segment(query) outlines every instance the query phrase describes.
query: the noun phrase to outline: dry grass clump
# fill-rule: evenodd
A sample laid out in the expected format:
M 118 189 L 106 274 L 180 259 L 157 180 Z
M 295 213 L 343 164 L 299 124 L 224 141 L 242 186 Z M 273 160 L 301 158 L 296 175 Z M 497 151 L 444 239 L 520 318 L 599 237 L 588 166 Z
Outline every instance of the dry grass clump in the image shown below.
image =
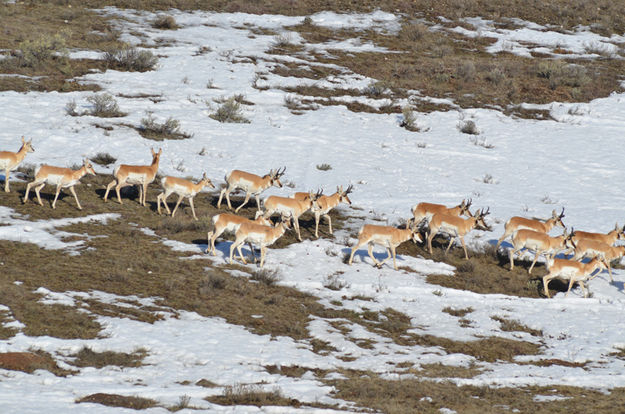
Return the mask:
M 490 318 L 501 323 L 501 331 L 518 332 L 526 332 L 533 336 L 541 337 L 543 334 L 542 330 L 538 330 L 530 328 L 525 325 L 521 324 L 520 322 L 497 316 L 494 316 Z
M 12 352 L 0 353 L 0 368 L 5 370 L 20 371 L 25 372 L 30 374 L 37 370 L 42 369 L 50 372 L 55 375 L 64 377 L 76 373 L 73 371 L 60 368 L 50 354 L 41 350 L 32 350 L 29 352 Z
M 265 269 L 254 270 L 250 276 L 250 279 L 261 283 L 267 286 L 272 286 L 281 280 L 281 278 L 277 270 L 272 270 L 264 268 Z
M 460 121 L 457 126 L 460 131 L 461 132 L 466 134 L 475 135 L 479 135 L 479 131 L 474 121 L 470 120 L 463 120 L 465 121 Z
M 141 126 L 136 130 L 145 138 L 160 141 L 167 139 L 183 139 L 190 138 L 192 135 L 188 133 L 181 131 L 180 126 L 180 121 L 171 117 L 168 118 L 162 123 L 157 122 L 152 113 L 148 112 L 147 117 L 141 119 Z
M 68 51 L 66 41 L 67 36 L 63 33 L 56 33 L 53 37 L 41 36 L 34 39 L 29 39 L 20 43 L 15 57 L 17 65 L 33 68 L 37 68 L 47 64 L 50 60 L 55 59 L 63 61 L 67 58 Z
M 151 399 L 134 396 L 126 396 L 114 394 L 102 393 L 97 393 L 95 394 L 91 394 L 76 400 L 76 403 L 96 403 L 112 407 L 119 407 L 128 408 L 136 410 L 142 410 L 158 406 L 158 402 Z
M 108 117 L 122 117 L 128 115 L 120 110 L 117 102 L 113 96 L 107 93 L 102 94 L 97 94 L 87 97 L 87 101 L 92 104 L 91 108 L 87 113 L 83 113 L 82 115 L 87 114 L 93 116 L 110 118 Z
M 554 90 L 560 86 L 566 86 L 576 88 L 587 85 L 592 80 L 585 67 L 577 64 L 571 64 L 558 60 L 547 60 L 537 64 L 536 72 L 538 77 L 547 79 L 549 82 L 549 87 Z
M 250 121 L 244 116 L 242 111 L 241 104 L 237 101 L 236 97 L 232 97 L 227 99 L 219 106 L 215 112 L 209 115 L 211 118 L 223 123 L 250 123 Z
M 152 27 L 159 29 L 174 30 L 179 28 L 173 16 L 163 14 L 158 16 L 152 22 Z
M 99 152 L 94 156 L 90 158 L 91 161 L 96 164 L 104 166 L 107 166 L 116 162 L 117 159 L 108 153 L 103 152 Z
M 588 412 L 607 414 L 613 412 L 615 406 L 621 406 L 625 401 L 625 389 L 621 388 L 611 389 L 609 394 L 585 388 L 562 386 L 540 387 L 536 386 L 520 387 L 493 387 L 459 386 L 453 381 L 435 381 L 419 378 L 404 378 L 397 380 L 384 379 L 379 373 L 360 371 L 340 371 L 347 379 L 331 380 L 322 381 L 335 388 L 334 398 L 351 401 L 359 406 L 366 407 L 389 414 L 435 413 L 446 412 L 495 414 L 504 412 L 543 413 Z M 535 396 L 548 396 L 556 398 L 545 400 L 536 400 Z M 453 373 L 453 369 L 445 372 Z
M 417 124 L 417 118 L 412 108 L 407 105 L 402 108 L 402 120 L 400 126 L 410 131 L 415 132 L 420 132 L 421 128 Z
M 85 346 L 80 351 L 73 355 L 74 359 L 70 364 L 77 367 L 89 367 L 102 368 L 106 366 L 131 367 L 138 367 L 143 365 L 142 361 L 147 355 L 147 350 L 141 348 L 132 353 L 113 352 L 113 351 L 96 352 Z
M 230 386 L 225 386 L 222 396 L 215 396 L 207 397 L 206 400 L 216 404 L 225 405 L 251 405 L 259 407 L 272 406 L 285 406 L 298 407 L 302 404 L 297 400 L 284 397 L 279 388 L 275 388 L 270 391 L 264 391 L 260 385 L 252 384 L 238 384 Z
M 471 307 L 470 307 L 462 309 L 456 309 L 449 307 L 445 307 L 447 308 L 442 309 L 442 311 L 456 317 L 463 317 L 469 313 L 471 313 L 475 310 Z
M 153 70 L 158 62 L 158 58 L 150 51 L 146 50 L 139 50 L 136 48 L 127 45 L 121 48 L 116 48 L 105 52 L 103 58 L 108 68 L 125 71 L 137 71 L 142 72 L 150 70 Z

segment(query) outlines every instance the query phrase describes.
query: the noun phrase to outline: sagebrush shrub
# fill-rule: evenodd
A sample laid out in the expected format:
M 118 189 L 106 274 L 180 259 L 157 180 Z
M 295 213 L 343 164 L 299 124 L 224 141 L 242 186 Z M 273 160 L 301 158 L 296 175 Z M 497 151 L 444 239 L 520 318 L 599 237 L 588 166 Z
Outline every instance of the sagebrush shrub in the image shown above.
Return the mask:
M 171 30 L 176 29 L 179 27 L 173 17 L 168 15 L 159 15 L 152 23 L 152 27 L 160 29 L 164 29 Z
M 133 71 L 137 71 L 141 72 L 151 70 L 156 66 L 158 59 L 152 52 L 145 50 L 140 51 L 136 48 L 128 46 L 120 49 L 116 49 L 105 52 L 104 59 L 109 67 L 121 70 Z
M 479 134 L 479 131 L 474 121 L 470 120 L 465 120 L 467 121 L 461 121 L 458 125 L 458 129 L 462 132 L 466 134 L 477 135 Z
M 117 101 L 113 97 L 112 95 L 105 93 L 102 94 L 98 94 L 88 97 L 87 101 L 91 103 L 92 107 L 88 114 L 93 116 L 104 117 L 119 117 L 127 115 L 120 111 Z
M 235 98 L 236 97 L 231 97 L 221 104 L 217 110 L 213 114 L 209 115 L 211 118 L 223 123 L 249 123 L 250 121 L 243 116 L 242 112 L 241 105 Z
M 42 64 L 56 56 L 66 58 L 68 53 L 66 45 L 65 35 L 58 33 L 51 37 L 45 36 L 41 36 L 33 40 L 26 40 L 17 45 L 20 52 L 19 61 L 21 66 L 32 67 L 36 67 Z

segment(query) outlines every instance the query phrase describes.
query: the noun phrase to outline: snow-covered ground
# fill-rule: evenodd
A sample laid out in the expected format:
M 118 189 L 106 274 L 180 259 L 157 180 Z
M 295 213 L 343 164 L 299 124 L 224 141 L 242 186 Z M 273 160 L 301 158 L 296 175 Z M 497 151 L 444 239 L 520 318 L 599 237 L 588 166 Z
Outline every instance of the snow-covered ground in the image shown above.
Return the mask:
M 283 105 L 286 93 L 271 86 L 309 84 L 311 80 L 279 77 L 268 73 L 277 59 L 296 63 L 300 58 L 265 54 L 277 37 L 258 33 L 254 27 L 289 34 L 284 27 L 300 22 L 303 17 L 171 12 L 181 29 L 165 32 L 150 27 L 154 14 L 105 9 L 105 13 L 126 17 L 118 23 L 126 42 L 159 44 L 159 69 L 143 73 L 110 71 L 87 75 L 83 80 L 97 83 L 114 96 L 127 116 L 120 119 L 67 116 L 64 106 L 73 99 L 84 110 L 90 93 L 0 93 L 3 127 L 0 137 L 1 150 L 18 150 L 20 135 L 32 138 L 36 153 L 28 154 L 25 163 L 68 166 L 101 152 L 111 153 L 121 164 L 150 162 L 150 147 L 162 147 L 161 174 L 201 176 L 204 171 L 216 184 L 233 167 L 263 174 L 272 168 L 287 166 L 285 181 L 293 182 L 297 191 L 322 188 L 331 193 L 337 185 L 355 184 L 352 202 L 363 210 L 350 211 L 352 231 L 372 219 L 393 224 L 410 216 L 410 207 L 422 200 L 453 205 L 472 197 L 475 208 L 490 207 L 493 233 L 474 231 L 467 244 L 478 249 L 502 234 L 506 218 L 515 215 L 548 217 L 553 209 L 566 208 L 565 225 L 591 231 L 608 231 L 618 222 L 625 225 L 625 197 L 620 186 L 625 180 L 622 145 L 625 126 L 625 95 L 617 94 L 585 104 L 555 103 L 541 107 L 549 109 L 555 121 L 538 121 L 510 118 L 495 110 L 476 109 L 418 114 L 418 122 L 427 132 L 416 133 L 400 128 L 398 116 L 350 112 L 343 106 L 324 107 L 295 116 Z M 33 374 L 0 370 L 0 406 L 3 413 L 83 411 L 87 405 L 73 403 L 77 398 L 99 392 L 147 397 L 171 406 L 187 395 L 191 406 L 217 412 L 325 412 L 319 409 L 220 407 L 202 399 L 232 384 L 257 384 L 303 402 L 335 403 L 330 390 L 310 372 L 299 379 L 267 373 L 263 365 L 295 365 L 332 371 L 341 368 L 366 369 L 393 376 L 395 363 L 466 365 L 477 363 L 473 358 L 424 347 L 403 347 L 354 325 L 347 336 L 323 319 L 310 319 L 310 335 L 329 343 L 339 351 L 326 356 L 313 353 L 309 344 L 282 337 L 260 336 L 216 318 L 172 311 L 152 325 L 126 319 L 98 317 L 105 330 L 99 340 L 73 340 L 19 335 L 0 342 L 0 352 L 41 349 L 52 353 L 64 367 L 64 358 L 86 346 L 96 351 L 130 352 L 144 347 L 149 353 L 142 368 L 85 368 L 65 379 L 40 370 Z M 346 246 L 328 240 L 308 241 L 268 253 L 266 267 L 278 271 L 282 284 L 316 295 L 324 305 L 360 310 L 393 308 L 411 317 L 415 332 L 460 340 L 497 336 L 543 344 L 543 355 L 519 358 L 518 362 L 542 358 L 588 363 L 584 368 L 477 362 L 485 371 L 474 378 L 455 380 L 460 384 L 507 386 L 564 384 L 605 389 L 625 386 L 624 361 L 608 354 L 625 347 L 624 271 L 614 271 L 615 283 L 610 285 L 606 272 L 590 282 L 592 297 L 584 300 L 578 288 L 565 299 L 561 293 L 551 300 L 484 295 L 426 284 L 424 276 L 431 273 L 453 275 L 453 267 L 422 258 L 398 257 L 399 264 L 416 272 L 372 267 L 365 250 L 359 251 L 351 268 L 341 262 Z M 64 244 L 55 228 L 73 221 L 31 222 L 5 207 L 0 207 L 0 237 L 18 242 L 38 240 L 47 248 L 77 249 Z M 496 30 L 499 42 L 531 41 L 546 48 L 563 47 L 582 54 L 584 42 L 618 42 L 582 30 L 566 35 L 528 24 L 517 30 Z M 122 122 L 138 126 L 149 110 L 159 122 L 173 116 L 193 138 L 156 143 L 142 138 L 133 129 L 116 125 Z M 322 13 L 312 16 L 313 23 L 330 27 L 374 27 L 391 32 L 399 28 L 399 17 L 381 12 L 368 15 L 342 15 Z M 243 107 L 250 124 L 222 124 L 208 117 L 218 106 L 213 99 L 241 94 L 255 105 Z M 47 301 L 73 304 L 73 297 L 88 295 L 100 301 L 117 302 L 124 299 L 100 292 L 40 292 Z M 316 82 L 323 87 L 365 88 L 372 80 L 345 71 L 330 82 Z M 544 333 L 540 339 L 523 332 L 503 332 L 493 315 L 515 320 Z M 455 317 L 441 311 L 445 308 L 473 308 L 470 327 L 461 327 Z M 481 132 L 476 142 L 457 129 L 462 120 L 473 120 Z M 331 46 L 368 51 L 376 47 L 356 40 Z M 229 242 L 218 243 L 218 257 L 198 259 L 219 262 L 226 260 Z M 90 403 L 90 412 L 132 412 Z M 476 19 L 476 31 L 467 35 L 487 35 L 488 22 Z M 325 287 L 336 274 L 343 287 L 339 292 Z M 204 378 L 221 386 L 211 389 L 192 385 Z M 353 338 L 373 341 L 371 350 L 355 346 Z M 172 243 L 173 248 L 201 252 L 198 246 Z M 291 188 L 272 188 L 263 195 L 291 193 Z M 114 215 L 97 215 L 80 220 L 115 220 Z M 95 123 L 115 126 L 112 131 L 94 127 Z M 349 231 L 341 231 L 335 240 L 349 239 Z M 324 172 L 314 166 L 326 163 L 333 168 Z M 328 45 L 306 45 L 311 49 L 326 50 Z M 95 167 L 98 172 L 111 173 L 113 168 Z M 147 412 L 167 412 L 166 408 L 151 408 Z M 254 89 L 254 81 L 270 89 Z M 299 36 L 291 32 L 291 41 L 300 42 Z M 337 357 L 356 357 L 351 363 Z

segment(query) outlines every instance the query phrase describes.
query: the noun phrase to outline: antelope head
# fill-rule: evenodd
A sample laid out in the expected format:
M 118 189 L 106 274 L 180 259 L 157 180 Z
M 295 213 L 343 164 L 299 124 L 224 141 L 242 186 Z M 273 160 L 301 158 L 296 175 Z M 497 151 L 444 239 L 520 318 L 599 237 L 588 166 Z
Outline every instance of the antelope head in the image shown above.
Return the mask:
M 281 170 L 280 168 L 275 171 L 272 168 L 269 173 L 271 185 L 274 185 L 280 188 L 282 188 L 282 183 L 280 182 L 280 178 L 284 175 L 286 168 L 287 167 L 283 167 Z
M 565 226 L 562 220 L 565 217 L 564 212 L 564 208 L 563 206 L 562 212 L 558 215 L 555 209 L 552 212 L 552 219 L 554 220 L 555 224 L 555 226 L 559 226 L 563 228 L 565 228 Z
M 317 201 L 323 194 L 323 190 L 322 189 L 318 189 L 316 193 L 314 193 L 311 191 L 309 191 L 308 196 L 310 203 L 311 209 L 315 210 L 316 209 L 318 208 Z
M 414 218 L 409 218 L 406 222 L 406 229 L 410 229 L 412 238 L 412 240 L 415 244 L 418 243 L 422 243 L 423 241 L 420 231 L 418 223 L 415 222 Z
M 565 248 L 571 248 L 575 249 L 576 248 L 576 244 L 573 238 L 574 236 L 574 228 L 572 228 L 570 233 L 567 234 L 566 227 L 563 234 L 561 237 L 563 237 L 563 241 L 562 246 Z
M 489 214 L 490 214 L 490 210 L 489 206 L 485 212 L 483 209 L 478 210 L 474 216 L 476 223 L 475 228 L 479 227 L 484 230 L 489 231 L 491 231 L 491 229 L 487 224 L 485 221 L 485 217 Z
M 153 158 L 152 163 L 153 164 L 154 164 L 158 163 L 160 159 L 160 155 L 162 154 L 162 148 L 159 148 L 159 149 L 158 153 L 153 150 L 153 148 L 151 148 L 151 153 Z
M 283 214 L 285 213 L 281 214 L 280 220 L 275 224 L 275 227 L 282 225 L 285 229 L 286 230 L 290 230 L 292 227 L 291 223 L 294 217 L 290 214 Z
M 31 139 L 28 141 L 25 140 L 24 136 L 21 137 L 22 144 L 22 148 L 20 148 L 20 150 L 25 149 L 26 152 L 33 152 L 35 151 L 33 146 L 32 145 L 32 139 Z
M 211 181 L 208 177 L 207 177 L 205 172 L 203 172 L 203 174 L 202 178 L 200 182 L 202 183 L 203 181 L 204 185 L 202 186 L 210 186 L 211 188 L 215 188 L 214 184 Z
M 84 159 L 83 164 L 84 167 L 86 172 L 87 173 L 95 176 L 96 174 L 91 163 L 90 163 L 88 159 Z
M 353 188 L 354 187 L 351 183 L 345 191 L 344 191 L 342 186 L 337 187 L 337 193 L 339 193 L 339 202 L 344 202 L 350 205 L 352 204 L 351 200 L 349 199 L 348 194 L 352 192 Z
M 467 203 L 467 201 L 463 199 L 461 203 L 458 207 L 460 208 L 460 212 L 459 216 L 464 215 L 468 217 L 473 217 L 472 213 L 470 212 L 470 208 L 472 204 L 472 199 L 469 199 Z

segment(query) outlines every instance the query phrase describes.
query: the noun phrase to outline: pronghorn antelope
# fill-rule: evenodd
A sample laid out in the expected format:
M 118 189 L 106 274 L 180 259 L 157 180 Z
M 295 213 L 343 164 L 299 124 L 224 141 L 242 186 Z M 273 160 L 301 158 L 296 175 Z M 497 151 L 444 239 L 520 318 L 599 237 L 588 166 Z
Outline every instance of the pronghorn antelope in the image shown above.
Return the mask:
M 215 188 L 210 179 L 207 178 L 204 172 L 202 179 L 196 184 L 188 180 L 180 178 L 168 176 L 164 177 L 161 182 L 164 191 L 157 196 L 157 209 L 159 214 L 161 214 L 161 202 L 163 203 L 168 214 L 169 214 L 173 217 L 183 198 L 188 198 L 194 219 L 198 221 L 198 219 L 195 213 L 193 199 L 198 192 L 202 190 L 206 186 L 210 186 L 211 188 Z M 167 204 L 167 198 L 173 193 L 177 194 L 179 197 L 174 209 L 171 213 Z
M 605 269 L 607 266 L 603 257 L 595 257 L 588 263 L 584 263 L 566 259 L 552 259 L 548 261 L 548 265 L 549 273 L 543 277 L 543 283 L 545 295 L 550 298 L 548 287 L 549 282 L 555 278 L 563 280 L 569 280 L 569 285 L 565 297 L 567 296 L 572 287 L 575 282 L 579 282 L 582 291 L 586 290 L 584 297 L 587 297 L 588 290 L 585 289 L 584 282 L 593 278 L 592 274 L 598 269 Z
M 222 233 L 227 232 L 236 233 L 241 224 L 247 222 L 251 222 L 262 225 L 271 226 L 272 222 L 262 216 L 260 216 L 253 221 L 238 215 L 227 213 L 221 213 L 212 217 L 213 229 L 212 231 L 208 232 L 207 237 L 208 247 L 206 253 L 212 253 L 212 255 L 216 255 L 215 248 L 215 241 Z
M 309 192 L 307 197 L 302 200 L 294 198 L 275 196 L 270 196 L 265 199 L 263 205 L 265 211 L 263 215 L 260 211 L 257 215 L 258 217 L 261 213 L 266 219 L 277 213 L 284 215 L 290 215 L 293 219 L 293 224 L 299 241 L 302 241 L 299 224 L 299 217 L 309 210 L 315 210 L 317 205 L 316 203 L 318 199 L 322 194 L 321 189 L 315 193 Z
M 459 217 L 464 215 L 470 218 L 472 215 L 469 209 L 472 203 L 470 198 L 468 202 L 463 199 L 461 203 L 455 207 L 449 208 L 442 204 L 438 204 L 423 202 L 416 205 L 411 209 L 416 223 L 421 223 L 425 218 L 429 222 L 434 214 L 446 214 Z
M 572 235 L 573 239 L 576 243 L 583 239 L 587 239 L 599 241 L 607 244 L 612 245 L 618 240 L 625 239 L 625 226 L 621 229 L 617 222 L 614 229 L 605 234 L 601 233 L 596 233 L 573 230 Z
M 613 282 L 613 279 L 611 271 L 611 262 L 624 256 L 625 254 L 625 246 L 614 246 L 600 241 L 588 239 L 582 239 L 575 243 L 573 260 L 581 260 L 587 257 L 602 257 L 605 259 L 611 282 Z
M 286 232 L 290 227 L 289 223 L 291 218 L 283 215 L 278 223 L 274 226 L 266 226 L 251 222 L 245 222 L 240 225 L 235 234 L 235 241 L 230 248 L 230 263 L 233 264 L 233 255 L 235 248 L 238 252 L 240 257 L 244 264 L 247 263 L 241 251 L 241 245 L 246 242 L 253 244 L 258 244 L 260 249 L 261 256 L 260 263 L 261 268 L 263 265 L 266 254 L 267 246 L 272 244 Z M 252 254 L 254 255 L 253 247 Z
M 375 265 L 379 268 L 392 256 L 393 260 L 394 270 L 398 269 L 396 262 L 396 248 L 402 243 L 410 239 L 416 242 L 422 242 L 416 223 L 412 220 L 408 220 L 404 229 L 388 226 L 384 226 L 367 224 L 363 225 L 359 231 L 357 244 L 352 248 L 348 264 L 352 264 L 355 252 L 364 244 L 368 244 L 368 253 Z M 374 243 L 383 246 L 387 251 L 387 257 L 380 262 L 373 256 L 372 251 Z
M 32 145 L 32 139 L 26 142 L 22 135 L 22 144 L 20 148 L 17 152 L 4 151 L 0 151 L 0 170 L 4 170 L 5 174 L 4 192 L 10 192 L 9 185 L 9 179 L 10 171 L 15 170 L 25 157 L 27 153 L 35 151 Z
M 349 185 L 345 191 L 342 186 L 337 187 L 337 191 L 333 194 L 328 196 L 322 194 L 317 200 L 317 207 L 313 210 L 315 217 L 315 237 L 319 238 L 318 231 L 319 223 L 322 216 L 327 219 L 329 227 L 329 233 L 333 235 L 332 226 L 332 220 L 328 212 L 343 202 L 351 205 L 351 201 L 347 195 L 353 191 L 353 185 Z M 303 192 L 298 192 L 292 197 L 303 202 L 309 195 L 309 193 Z
M 23 202 L 27 203 L 30 189 L 34 186 L 39 205 L 43 205 L 40 196 L 41 189 L 47 184 L 51 184 L 57 186 L 54 200 L 52 206 L 53 210 L 59 195 L 62 188 L 69 188 L 76 201 L 78 209 L 83 210 L 75 192 L 74 187 L 85 174 L 96 175 L 90 162 L 85 159 L 81 168 L 77 170 L 73 170 L 69 168 L 58 167 L 47 165 L 42 165 L 36 168 L 35 173 L 35 179 L 27 185 Z
M 139 185 L 140 204 L 146 206 L 146 198 L 148 185 L 155 179 L 158 169 L 159 162 L 162 149 L 157 153 L 151 148 L 152 158 L 152 162 L 150 166 L 144 165 L 139 166 L 122 164 L 116 167 L 113 174 L 115 178 L 107 185 L 104 200 L 106 202 L 110 190 L 114 185 L 119 203 L 123 205 L 120 194 L 120 189 L 130 185 Z
M 254 174 L 239 170 L 233 170 L 225 176 L 226 187 L 222 189 L 218 202 L 217 207 L 220 208 L 222 199 L 225 193 L 228 208 L 232 209 L 229 195 L 233 190 L 240 189 L 244 190 L 246 194 L 244 202 L 234 211 L 237 212 L 248 202 L 251 195 L 255 195 L 258 211 L 260 211 L 260 202 L 259 197 L 260 193 L 272 186 L 283 187 L 280 178 L 285 174 L 286 166 L 281 170 L 279 169 L 275 171 L 273 169 L 267 174 L 262 177 Z
M 551 237 L 545 233 L 532 230 L 522 229 L 514 233 L 512 239 L 512 243 L 513 247 L 509 249 L 510 270 L 514 270 L 514 254 L 525 248 L 533 251 L 535 255 L 534 259 L 528 271 L 530 274 L 538 258 L 542 253 L 550 259 L 561 250 L 565 250 L 569 246 L 571 235 L 566 233 L 566 229 L 561 236 Z
M 536 219 L 532 219 L 516 216 L 512 217 L 506 222 L 504 234 L 499 239 L 495 248 L 498 249 L 503 240 L 517 231 L 521 229 L 526 229 L 540 232 L 547 233 L 555 226 L 565 227 L 562 220 L 565 217 L 563 208 L 561 213 L 558 215 L 554 209 L 552 212 L 552 217 L 551 217 L 545 221 L 540 221 Z
M 443 214 L 435 213 L 432 217 L 430 221 L 427 239 L 427 243 L 430 254 L 432 254 L 432 239 L 440 232 L 450 235 L 450 241 L 445 253 L 446 255 L 457 236 L 461 240 L 466 260 L 468 257 L 464 237 L 467 233 L 478 226 L 488 230 L 489 228 L 485 221 L 485 216 L 489 214 L 489 208 L 486 212 L 481 209 L 477 211 L 475 215 L 466 220 L 459 217 L 447 214 Z

